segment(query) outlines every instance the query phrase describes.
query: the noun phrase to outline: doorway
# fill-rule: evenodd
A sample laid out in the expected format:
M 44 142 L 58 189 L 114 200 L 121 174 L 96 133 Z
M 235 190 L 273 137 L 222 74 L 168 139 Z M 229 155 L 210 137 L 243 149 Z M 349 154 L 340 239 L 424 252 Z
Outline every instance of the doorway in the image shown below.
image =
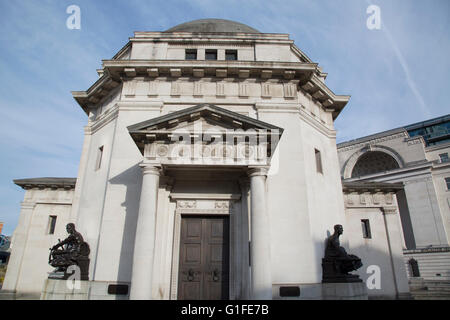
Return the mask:
M 229 300 L 229 216 L 182 216 L 181 220 L 180 250 L 179 263 L 178 286 L 178 299 L 183 300 Z

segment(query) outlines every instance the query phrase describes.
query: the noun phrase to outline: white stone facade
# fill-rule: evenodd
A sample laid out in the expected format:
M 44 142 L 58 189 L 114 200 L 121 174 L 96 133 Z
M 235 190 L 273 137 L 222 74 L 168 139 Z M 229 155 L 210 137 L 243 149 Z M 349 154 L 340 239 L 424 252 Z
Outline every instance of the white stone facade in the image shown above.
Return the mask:
M 178 299 L 181 220 L 186 216 L 223 216 L 229 218 L 229 299 L 279 299 L 279 287 L 296 286 L 300 288 L 298 299 L 319 299 L 337 292 L 322 286 L 322 266 L 325 240 L 336 224 L 348 226 L 341 242 L 351 252 L 369 258 L 371 250 L 380 250 L 385 255 L 380 263 L 397 281 L 395 286 L 386 286 L 382 295 L 395 296 L 407 292 L 405 266 L 398 261 L 403 239 L 397 231 L 401 228 L 395 196 L 389 191 L 380 191 L 380 196 L 389 198 L 389 214 L 381 212 L 385 206 L 364 207 L 364 215 L 377 219 L 375 231 L 383 238 L 396 236 L 364 251 L 361 245 L 353 206 L 344 201 L 333 121 L 350 98 L 334 94 L 324 83 L 326 74 L 294 45 L 286 34 L 238 33 L 192 33 L 186 30 L 174 32 L 139 32 L 110 60 L 104 60 L 99 80 L 86 91 L 72 93 L 89 117 L 75 189 L 71 193 L 63 220 L 73 222 L 91 247 L 89 276 L 91 283 L 130 284 L 130 299 Z M 48 267 L 44 260 L 38 275 L 26 278 L 32 285 L 18 284 L 24 276 L 18 275 L 19 265 L 29 266 L 14 247 L 5 285 L 11 290 L 41 292 Z M 181 130 L 193 141 L 209 132 L 221 137 L 231 130 L 240 142 L 211 145 L 200 138 L 199 149 L 180 163 L 175 155 L 181 156 L 180 144 L 172 138 Z M 26 237 L 32 208 L 22 208 L 21 220 L 14 236 L 15 246 Z M 45 258 L 56 238 L 48 237 L 34 253 Z M 196 60 L 185 60 L 186 50 L 197 49 Z M 238 60 L 225 60 L 227 50 L 236 50 Z M 206 60 L 207 50 L 217 50 L 217 60 Z M 359 286 L 356 296 L 365 297 L 364 286 Z M 213 155 L 220 155 L 220 161 L 204 161 Z

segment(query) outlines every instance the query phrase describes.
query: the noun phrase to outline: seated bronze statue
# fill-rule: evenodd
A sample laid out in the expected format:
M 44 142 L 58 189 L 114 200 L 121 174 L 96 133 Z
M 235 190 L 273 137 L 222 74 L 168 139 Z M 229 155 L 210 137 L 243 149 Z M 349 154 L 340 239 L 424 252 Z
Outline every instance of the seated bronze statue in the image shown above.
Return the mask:
M 55 278 L 58 273 L 63 275 L 56 278 L 67 279 L 71 274 L 67 274 L 68 267 L 74 265 L 80 267 L 81 279 L 79 280 L 88 280 L 89 258 L 88 258 L 90 251 L 89 245 L 85 242 L 81 234 L 77 232 L 73 223 L 68 223 L 66 229 L 69 235 L 65 240 L 61 241 L 50 249 L 49 262 L 51 266 L 56 268 L 52 274 L 50 274 L 50 278 Z
M 357 275 L 349 274 L 349 272 L 359 269 L 362 265 L 361 259 L 355 255 L 349 254 L 346 251 L 340 244 L 339 237 L 343 233 L 343 229 L 342 225 L 334 225 L 334 234 L 329 237 L 326 242 L 325 256 L 322 261 L 323 273 L 323 278 L 322 282 L 360 282 L 362 281 Z

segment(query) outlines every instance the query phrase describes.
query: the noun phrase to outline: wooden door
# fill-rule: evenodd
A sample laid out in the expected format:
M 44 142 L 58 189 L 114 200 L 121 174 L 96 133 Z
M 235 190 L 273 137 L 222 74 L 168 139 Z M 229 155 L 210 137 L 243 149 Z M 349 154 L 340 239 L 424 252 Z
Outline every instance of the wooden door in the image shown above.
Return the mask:
M 228 217 L 187 217 L 183 216 L 181 223 L 180 261 L 178 281 L 178 299 L 183 300 L 217 300 L 229 298 L 229 224 Z

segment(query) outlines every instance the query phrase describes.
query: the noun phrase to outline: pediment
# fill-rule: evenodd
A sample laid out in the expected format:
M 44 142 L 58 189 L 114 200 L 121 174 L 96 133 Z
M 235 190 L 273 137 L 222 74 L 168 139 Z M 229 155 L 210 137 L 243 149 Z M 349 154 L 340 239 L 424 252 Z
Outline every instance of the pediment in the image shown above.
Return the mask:
M 239 128 L 244 130 L 253 129 L 260 129 L 274 131 L 276 130 L 282 133 L 283 129 L 265 122 L 213 105 L 209 104 L 203 104 L 177 111 L 172 113 L 145 121 L 128 127 L 130 134 L 146 131 L 157 130 L 164 130 L 176 128 L 180 128 L 185 125 L 193 122 L 201 118 L 205 121 L 211 124 L 215 124 L 217 127 L 233 129 Z
M 139 149 L 146 159 L 163 162 L 179 160 L 182 155 L 190 154 L 189 158 L 197 164 L 207 157 L 215 157 L 220 156 L 223 161 L 235 164 L 242 163 L 241 159 L 237 160 L 237 156 L 241 155 L 245 158 L 254 157 L 254 162 L 268 162 L 283 132 L 283 128 L 209 104 L 201 104 L 142 122 L 128 127 L 129 132 Z

